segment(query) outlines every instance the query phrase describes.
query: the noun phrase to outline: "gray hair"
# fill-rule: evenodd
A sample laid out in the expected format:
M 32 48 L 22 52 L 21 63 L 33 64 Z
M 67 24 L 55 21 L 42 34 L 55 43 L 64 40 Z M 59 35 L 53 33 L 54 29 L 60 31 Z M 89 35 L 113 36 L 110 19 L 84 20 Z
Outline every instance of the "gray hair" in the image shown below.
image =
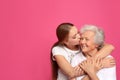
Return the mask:
M 96 44 L 100 45 L 99 46 L 103 45 L 105 36 L 104 33 L 104 31 L 98 27 L 94 25 L 84 25 L 80 30 L 81 33 L 84 33 L 86 31 L 93 31 L 95 34 L 94 40 Z

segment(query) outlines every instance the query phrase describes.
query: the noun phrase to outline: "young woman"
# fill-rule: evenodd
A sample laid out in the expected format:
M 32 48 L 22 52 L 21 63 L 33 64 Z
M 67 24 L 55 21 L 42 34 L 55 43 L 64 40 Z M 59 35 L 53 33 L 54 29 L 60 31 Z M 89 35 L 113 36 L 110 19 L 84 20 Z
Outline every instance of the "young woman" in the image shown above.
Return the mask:
M 56 33 L 58 40 L 53 46 L 51 50 L 51 57 L 52 71 L 53 75 L 52 73 L 52 80 L 67 80 L 71 78 L 83 75 L 84 73 L 80 67 L 78 66 L 80 65 L 73 67 L 71 66 L 71 62 L 73 57 L 77 54 L 81 52 L 80 49 L 79 45 L 80 37 L 79 33 L 77 29 L 73 24 L 69 23 L 63 23 L 59 25 L 56 30 Z M 98 56 L 102 58 L 103 58 L 110 54 L 114 48 L 112 45 L 105 45 L 98 53 L 97 51 L 96 57 L 98 57 Z M 111 66 L 110 61 L 108 60 L 109 65 L 106 66 Z

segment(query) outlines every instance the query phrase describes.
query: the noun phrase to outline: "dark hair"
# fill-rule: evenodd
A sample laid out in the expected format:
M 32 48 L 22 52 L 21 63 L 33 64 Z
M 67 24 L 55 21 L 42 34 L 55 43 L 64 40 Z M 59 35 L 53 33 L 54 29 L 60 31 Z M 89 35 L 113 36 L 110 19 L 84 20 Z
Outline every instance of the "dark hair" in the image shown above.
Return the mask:
M 59 25 L 58 26 L 56 30 L 56 33 L 58 40 L 52 47 L 51 50 L 51 56 L 50 54 L 51 59 L 50 57 L 51 61 L 52 73 L 52 80 L 57 80 L 58 70 L 58 65 L 56 61 L 53 61 L 53 59 L 52 55 L 53 57 L 52 52 L 52 48 L 58 45 L 63 45 L 64 43 L 63 42 L 66 38 L 68 35 L 71 28 L 71 27 L 75 26 L 71 23 L 63 23 Z

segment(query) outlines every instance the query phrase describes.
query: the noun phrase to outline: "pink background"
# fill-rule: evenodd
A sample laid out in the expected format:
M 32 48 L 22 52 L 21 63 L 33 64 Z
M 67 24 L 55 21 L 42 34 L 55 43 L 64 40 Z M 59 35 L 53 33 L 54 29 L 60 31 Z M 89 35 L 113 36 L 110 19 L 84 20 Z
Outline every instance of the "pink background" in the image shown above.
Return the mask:
M 52 45 L 57 39 L 56 40 L 55 30 L 58 24 L 62 23 L 63 22 L 69 22 L 73 23 L 80 29 L 82 25 L 87 24 L 94 24 L 100 26 L 105 30 L 106 34 L 106 42 L 113 44 L 115 47 L 115 51 L 111 54 L 116 58 L 117 64 L 117 80 L 120 80 L 120 72 L 119 65 L 120 67 L 119 61 L 120 51 L 119 46 L 120 48 L 120 34 L 119 30 L 120 24 L 120 0 L 1 0 L 0 3 L 0 80 L 51 80 L 50 59 L 50 49 Z

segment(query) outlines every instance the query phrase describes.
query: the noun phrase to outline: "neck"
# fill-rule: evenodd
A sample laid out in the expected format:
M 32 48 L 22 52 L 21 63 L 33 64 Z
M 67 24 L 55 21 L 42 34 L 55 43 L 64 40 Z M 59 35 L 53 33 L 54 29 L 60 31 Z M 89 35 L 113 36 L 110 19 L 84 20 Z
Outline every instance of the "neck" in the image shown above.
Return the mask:
M 86 57 L 91 57 L 95 56 L 98 51 L 99 50 L 95 49 L 94 50 L 84 53 Z

